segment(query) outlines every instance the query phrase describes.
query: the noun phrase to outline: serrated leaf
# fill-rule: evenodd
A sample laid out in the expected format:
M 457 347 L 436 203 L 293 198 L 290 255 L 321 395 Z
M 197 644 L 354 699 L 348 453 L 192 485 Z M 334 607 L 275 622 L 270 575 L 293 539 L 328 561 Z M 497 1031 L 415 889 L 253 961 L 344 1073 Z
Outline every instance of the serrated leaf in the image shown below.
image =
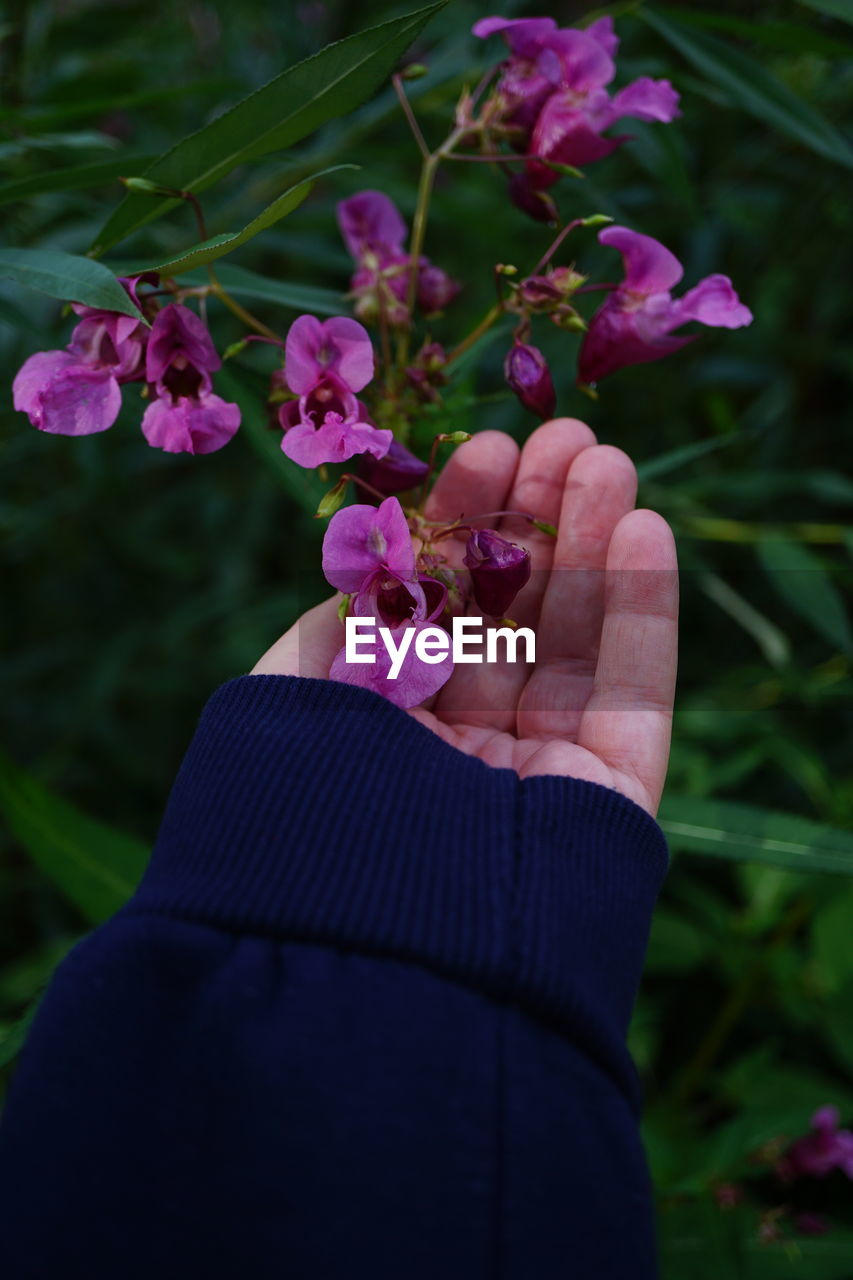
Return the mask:
M 827 872 L 853 876 L 853 833 L 793 814 L 723 800 L 667 795 L 663 800 L 658 820 L 672 848 L 731 860 L 756 862 L 808 872 Z
M 94 164 L 65 167 L 5 183 L 0 186 L 0 205 L 48 193 L 70 190 L 82 190 L 109 183 L 128 173 L 132 173 L 147 167 L 152 163 L 153 157 L 142 155 Z
M 689 61 L 711 84 L 727 93 L 731 101 L 768 125 L 828 159 L 853 169 L 853 149 L 842 134 L 755 59 L 742 51 L 717 38 L 684 25 L 659 10 L 642 10 L 638 14 Z
M 131 274 L 138 274 L 146 270 L 154 270 L 167 277 L 176 276 L 215 261 L 232 252 L 295 210 L 305 199 L 319 179 L 339 170 L 357 168 L 353 165 L 339 165 L 317 173 L 288 189 L 238 232 L 220 234 L 195 246 L 174 258 L 136 269 Z
M 0 249 L 0 277 L 64 301 L 74 301 L 96 308 L 102 308 L 141 318 L 140 313 L 112 272 L 104 265 L 88 258 L 52 250 L 20 249 Z
M 785 539 L 768 539 L 757 544 L 756 553 L 777 593 L 821 635 L 835 647 L 847 653 L 853 653 L 853 638 L 843 599 L 820 560 L 816 555 L 800 543 Z
M 141 175 L 171 188 L 201 193 L 239 165 L 292 146 L 328 121 L 355 109 L 379 87 L 398 59 L 434 14 L 444 7 L 444 0 L 341 40 L 288 69 L 198 131 L 176 144 Z M 113 214 L 96 239 L 91 252 L 99 255 L 134 231 L 174 207 L 175 200 L 158 200 L 130 194 Z
M 148 850 L 143 843 L 82 812 L 0 754 L 0 808 L 11 830 L 42 871 L 94 924 L 105 920 L 117 911 L 133 893 L 147 862 Z

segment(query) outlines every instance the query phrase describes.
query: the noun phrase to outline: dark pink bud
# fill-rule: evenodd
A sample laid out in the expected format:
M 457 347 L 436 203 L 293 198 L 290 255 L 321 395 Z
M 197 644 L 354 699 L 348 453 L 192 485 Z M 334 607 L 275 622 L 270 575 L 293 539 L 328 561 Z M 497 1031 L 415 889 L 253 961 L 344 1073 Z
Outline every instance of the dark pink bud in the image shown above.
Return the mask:
M 417 285 L 417 300 L 420 307 L 427 315 L 443 310 L 460 292 L 461 285 L 442 269 L 431 264 L 420 267 Z
M 552 197 L 544 190 L 533 183 L 528 173 L 520 172 L 511 177 L 508 188 L 510 199 L 515 206 L 535 220 L 554 225 L 559 219 L 558 209 Z
M 504 617 L 516 596 L 530 577 L 530 553 L 490 530 L 474 530 L 467 541 L 463 562 L 470 571 L 474 597 L 478 606 L 484 613 L 497 618 Z
M 808 1236 L 818 1236 L 826 1234 L 830 1229 L 830 1221 L 821 1214 L 811 1211 L 805 1211 L 796 1215 L 794 1219 L 794 1227 L 800 1234 Z
M 556 395 L 551 376 L 544 356 L 538 349 L 528 344 L 516 342 L 507 354 L 504 364 L 504 372 L 507 383 L 523 405 L 544 420 L 553 416 L 556 405 Z
M 397 440 L 392 440 L 389 450 L 381 459 L 364 454 L 358 474 L 369 484 L 383 494 L 388 495 L 404 491 L 422 483 L 428 471 L 427 463 L 419 459 Z

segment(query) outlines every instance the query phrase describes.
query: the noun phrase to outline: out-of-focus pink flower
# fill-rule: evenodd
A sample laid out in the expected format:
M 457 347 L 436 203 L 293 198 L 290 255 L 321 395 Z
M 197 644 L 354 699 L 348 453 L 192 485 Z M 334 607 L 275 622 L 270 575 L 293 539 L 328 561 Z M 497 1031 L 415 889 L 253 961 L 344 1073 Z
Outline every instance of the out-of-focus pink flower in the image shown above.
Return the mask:
M 693 320 L 711 327 L 737 328 L 752 323 L 752 313 L 740 301 L 729 278 L 723 275 L 712 275 L 701 281 L 679 299 L 673 299 L 670 291 L 683 277 L 683 268 L 674 255 L 656 240 L 621 226 L 607 226 L 598 235 L 601 244 L 615 248 L 622 254 L 625 265 L 625 280 L 609 295 L 590 323 L 580 351 L 578 377 L 581 384 L 590 384 L 625 366 L 658 360 L 693 340 L 689 337 L 671 336 L 674 330 Z
M 143 415 L 142 430 L 150 446 L 174 453 L 208 454 L 222 448 L 233 436 L 239 427 L 241 418 L 239 407 L 213 394 L 211 374 L 219 368 L 221 363 L 207 328 L 199 317 L 188 308 L 177 304 L 169 304 L 158 313 L 152 326 L 146 354 L 146 378 L 156 394 Z
M 492 617 L 504 618 L 516 596 L 529 579 L 531 570 L 530 553 L 491 530 L 473 530 L 467 542 L 463 562 L 470 572 L 474 598 L 479 608 Z
M 389 197 L 380 191 L 365 190 L 339 203 L 337 211 L 339 227 L 346 246 L 357 265 L 350 287 L 357 317 L 368 322 L 383 321 L 393 327 L 405 327 L 411 320 L 407 300 L 412 259 L 403 247 L 408 233 L 403 218 Z M 418 262 L 416 300 L 427 314 L 443 309 L 459 292 L 460 285 L 440 268 L 436 267 L 424 256 Z
M 366 408 L 354 395 L 368 384 L 374 373 L 374 359 L 371 339 L 361 324 L 346 317 L 334 317 L 324 322 L 305 314 L 295 321 L 288 332 L 285 351 L 285 378 L 288 386 L 299 398 L 281 406 L 278 418 L 285 431 L 281 450 L 299 465 L 312 468 L 327 462 L 345 461 L 357 454 L 369 453 L 378 458 L 387 454 L 392 440 L 392 431 L 378 428 L 370 422 Z
M 484 38 L 500 31 L 506 41 L 511 55 L 503 65 L 489 113 L 491 127 L 504 130 L 511 145 L 529 157 L 525 173 L 513 176 L 509 195 L 518 207 L 540 221 L 553 221 L 553 203 L 537 195 L 558 180 L 559 174 L 551 165 L 585 166 L 612 153 L 626 138 L 604 136 L 606 130 L 619 120 L 628 117 L 669 123 L 678 113 L 679 96 L 667 80 L 638 79 L 611 97 L 606 88 L 615 76 L 614 56 L 618 45 L 611 18 L 604 16 L 585 30 L 558 27 L 553 19 L 483 19 L 474 25 L 474 34 Z
M 853 1181 L 853 1132 L 838 1127 L 839 1112 L 836 1106 L 825 1106 L 818 1109 L 811 1118 L 811 1133 L 795 1141 L 781 1158 L 777 1166 L 777 1172 L 786 1182 L 800 1176 L 823 1178 L 837 1168 Z
M 50 433 L 79 436 L 101 432 L 114 424 L 121 406 L 120 384 L 142 378 L 147 331 L 145 326 L 134 317 L 74 304 L 74 311 L 82 317 L 65 350 L 37 353 L 26 360 L 13 382 L 13 402 L 16 409 L 26 413 L 35 427 Z
M 375 618 L 377 627 L 388 627 L 397 645 L 405 628 L 414 627 L 417 634 L 442 614 L 448 592 L 442 583 L 417 572 L 415 552 L 406 518 L 397 499 L 389 496 L 377 507 L 358 504 L 341 509 L 331 519 L 323 542 L 323 571 L 330 584 L 353 597 L 350 608 L 355 616 Z M 449 653 L 444 661 L 433 664 L 424 663 L 416 656 L 414 636 L 397 679 L 390 679 L 391 658 L 383 644 L 377 644 L 375 663 L 347 663 L 345 646 L 340 651 L 330 667 L 330 678 L 372 689 L 403 708 L 417 705 L 437 691 L 449 678 L 453 665 Z
M 548 365 L 542 352 L 530 344 L 515 342 L 506 355 L 504 369 L 506 381 L 524 407 L 546 420 L 553 416 L 556 406 L 556 395 Z

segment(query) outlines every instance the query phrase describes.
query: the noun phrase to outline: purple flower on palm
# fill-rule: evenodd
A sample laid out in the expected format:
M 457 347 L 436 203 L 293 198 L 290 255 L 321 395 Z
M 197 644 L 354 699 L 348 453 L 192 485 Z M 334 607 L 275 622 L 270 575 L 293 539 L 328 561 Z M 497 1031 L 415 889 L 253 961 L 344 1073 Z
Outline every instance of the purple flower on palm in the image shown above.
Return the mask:
M 174 453 L 208 454 L 222 448 L 233 437 L 240 425 L 241 415 L 237 405 L 223 400 L 212 392 L 211 374 L 219 369 L 221 362 L 206 326 L 194 312 L 179 304 L 170 304 L 159 312 L 152 326 L 146 354 L 146 377 L 156 394 L 143 415 L 142 430 L 150 445 Z
M 490 530 L 485 529 L 472 532 L 468 540 L 463 562 L 470 571 L 474 600 L 484 613 L 497 618 L 503 618 L 517 595 L 529 579 L 531 570 L 529 552 Z
M 392 440 L 392 431 L 378 428 L 370 422 L 366 408 L 354 395 L 370 382 L 374 371 L 374 358 L 371 340 L 362 325 L 346 317 L 334 317 L 323 322 L 304 314 L 294 322 L 288 333 L 285 352 L 285 380 L 298 399 L 282 405 L 278 418 L 285 432 L 281 447 L 284 453 L 299 465 L 312 468 L 327 462 L 341 462 L 363 452 L 378 458 L 387 454 Z
M 579 383 L 590 384 L 625 366 L 658 360 L 693 340 L 690 336 L 672 336 L 673 331 L 691 321 L 715 327 L 737 328 L 752 323 L 752 313 L 740 301 L 728 277 L 718 274 L 707 277 L 679 299 L 673 299 L 670 291 L 683 277 L 683 267 L 674 255 L 656 240 L 621 226 L 608 226 L 599 233 L 599 243 L 615 248 L 622 254 L 625 265 L 625 280 L 609 296 L 590 322 L 579 356 Z
M 448 591 L 439 581 L 418 572 L 415 552 L 406 518 L 397 499 L 389 496 L 377 507 L 361 504 L 346 507 L 332 516 L 324 539 L 322 561 L 325 578 L 340 591 L 352 595 L 351 610 L 355 616 L 375 618 L 377 626 L 388 627 L 396 643 L 404 629 L 413 626 L 417 632 L 433 623 L 443 612 Z M 383 645 L 377 646 L 376 663 L 347 663 L 345 647 L 338 653 L 330 669 L 331 678 L 372 689 L 402 707 L 416 706 L 441 688 L 452 672 L 451 656 L 436 664 L 421 663 L 411 643 L 398 678 L 389 679 L 390 658 Z

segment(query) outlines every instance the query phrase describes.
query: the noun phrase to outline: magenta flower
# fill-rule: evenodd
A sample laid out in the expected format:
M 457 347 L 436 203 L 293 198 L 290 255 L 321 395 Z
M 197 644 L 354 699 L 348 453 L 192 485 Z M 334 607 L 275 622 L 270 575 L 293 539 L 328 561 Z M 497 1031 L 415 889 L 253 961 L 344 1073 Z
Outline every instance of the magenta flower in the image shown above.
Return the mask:
M 179 304 L 170 304 L 158 312 L 151 329 L 146 355 L 146 377 L 154 392 L 154 397 L 143 415 L 142 430 L 150 446 L 174 453 L 208 454 L 226 445 L 239 428 L 241 417 L 239 407 L 213 394 L 211 374 L 219 368 L 221 363 L 206 326 L 194 312 Z
M 473 530 L 467 542 L 463 562 L 470 571 L 474 599 L 480 609 L 492 617 L 503 618 L 517 595 L 529 579 L 531 570 L 529 552 L 490 530 Z
M 415 634 L 432 623 L 443 613 L 447 594 L 443 584 L 419 572 L 406 518 L 397 499 L 389 496 L 377 507 L 359 504 L 346 507 L 332 516 L 323 543 L 323 571 L 329 583 L 352 597 L 350 609 L 354 616 L 375 618 L 377 626 L 387 627 L 397 643 L 407 627 L 415 627 Z M 337 655 L 330 669 L 331 678 L 375 690 L 402 708 L 418 705 L 440 688 L 453 672 L 450 655 L 440 663 L 426 664 L 417 657 L 412 640 L 397 679 L 390 679 L 391 658 L 383 644 L 376 645 L 376 663 L 347 663 L 345 646 Z
M 542 352 L 534 346 L 516 341 L 505 356 L 504 371 L 506 381 L 523 406 L 545 420 L 553 416 L 556 405 L 556 395 L 548 365 Z
M 337 213 L 340 230 L 347 248 L 358 267 L 351 280 L 351 292 L 355 299 L 355 310 L 360 319 L 373 322 L 382 319 L 393 327 L 404 327 L 411 321 L 407 300 L 412 258 L 403 248 L 408 232 L 403 218 L 388 196 L 377 190 L 364 190 L 338 204 Z M 459 293 L 460 285 L 441 269 L 435 266 L 425 257 L 421 257 L 418 266 L 416 298 L 419 306 L 428 314 L 443 309 Z
M 835 1106 L 825 1106 L 818 1109 L 811 1118 L 811 1133 L 795 1141 L 781 1159 L 776 1170 L 785 1181 L 802 1176 L 822 1178 L 837 1168 L 853 1181 L 853 1132 L 838 1128 L 839 1112 Z
M 323 322 L 304 314 L 291 325 L 286 341 L 285 360 L 285 377 L 288 387 L 300 398 L 282 405 L 278 418 L 285 432 L 281 447 L 284 453 L 299 465 L 312 468 L 327 462 L 342 462 L 357 454 L 369 453 L 378 458 L 387 454 L 392 440 L 392 431 L 378 428 L 370 422 L 366 408 L 354 395 L 368 384 L 374 373 L 374 358 L 371 340 L 362 325 L 346 317 L 335 317 Z
M 669 290 L 682 279 L 683 268 L 674 255 L 656 240 L 620 226 L 608 226 L 599 233 L 599 243 L 616 248 L 622 254 L 625 265 L 625 280 L 609 296 L 590 322 L 580 353 L 578 379 L 581 384 L 590 384 L 625 366 L 658 360 L 692 341 L 692 337 L 672 336 L 672 331 L 693 320 L 711 327 L 737 328 L 752 323 L 752 313 L 740 301 L 728 277 L 721 275 L 708 276 L 679 299 L 673 299 Z
M 147 330 L 132 316 L 75 305 L 74 310 L 83 317 L 73 332 L 67 349 L 37 353 L 27 359 L 13 381 L 13 401 L 15 409 L 26 413 L 35 427 L 50 433 L 76 436 L 92 434 L 108 429 L 116 421 L 121 405 L 120 384 L 141 378 Z

